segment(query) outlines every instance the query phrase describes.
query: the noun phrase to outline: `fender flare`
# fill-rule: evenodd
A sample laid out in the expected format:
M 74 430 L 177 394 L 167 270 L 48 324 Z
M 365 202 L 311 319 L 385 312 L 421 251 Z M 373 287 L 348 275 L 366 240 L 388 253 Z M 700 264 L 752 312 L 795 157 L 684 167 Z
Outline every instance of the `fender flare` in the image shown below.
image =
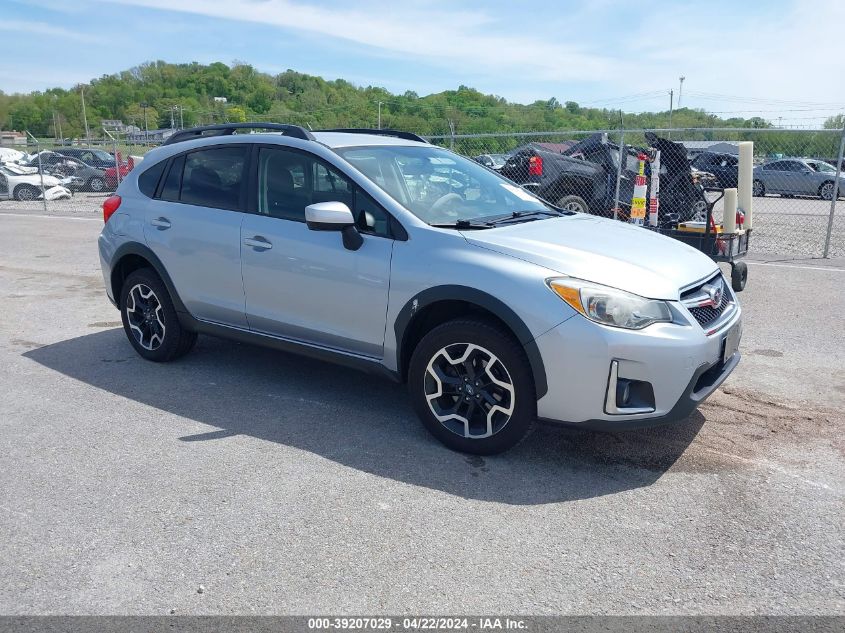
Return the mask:
M 115 263 L 111 266 L 109 273 L 109 282 L 113 284 L 113 275 L 116 268 L 124 257 L 132 255 L 142 257 L 150 263 L 165 285 L 176 310 L 181 315 L 188 315 L 190 314 L 181 299 L 170 277 L 161 261 L 153 252 L 150 248 L 143 244 L 136 242 L 127 242 L 118 247 L 110 260 Z M 115 295 L 119 294 L 119 289 L 116 290 Z
M 474 304 L 496 316 L 513 332 L 524 349 L 532 371 L 537 399 L 541 398 L 549 391 L 544 364 L 534 336 L 524 322 L 509 306 L 499 299 L 483 291 L 471 287 L 456 285 L 444 285 L 426 289 L 410 298 L 399 312 L 394 323 L 395 338 L 397 345 L 397 366 L 401 372 L 406 360 L 403 356 L 406 335 L 415 316 L 426 307 L 438 302 L 451 300 Z

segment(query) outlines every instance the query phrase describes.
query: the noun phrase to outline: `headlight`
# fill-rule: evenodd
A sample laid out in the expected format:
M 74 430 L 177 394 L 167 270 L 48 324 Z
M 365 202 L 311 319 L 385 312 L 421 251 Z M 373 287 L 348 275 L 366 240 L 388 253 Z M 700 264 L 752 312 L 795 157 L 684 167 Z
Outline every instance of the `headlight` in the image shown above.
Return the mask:
M 556 278 L 548 281 L 549 287 L 573 308 L 589 319 L 601 324 L 629 329 L 642 329 L 654 322 L 672 322 L 670 309 L 664 301 L 647 299 L 621 290 L 572 278 Z

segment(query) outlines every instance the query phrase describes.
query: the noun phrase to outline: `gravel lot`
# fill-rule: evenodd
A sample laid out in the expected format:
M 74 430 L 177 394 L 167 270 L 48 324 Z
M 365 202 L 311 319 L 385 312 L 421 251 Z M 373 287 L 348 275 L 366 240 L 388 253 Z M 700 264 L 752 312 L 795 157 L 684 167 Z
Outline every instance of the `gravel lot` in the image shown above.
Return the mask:
M 95 247 L 101 223 L 86 218 L 34 217 L 0 212 L 0 473 L 0 614 L 383 613 L 845 614 L 843 499 L 845 495 L 845 346 L 843 340 L 845 261 L 751 264 L 749 286 L 742 296 L 746 315 L 742 365 L 719 392 L 683 425 L 646 431 L 598 434 L 543 425 L 516 451 L 485 459 L 448 452 L 427 435 L 411 411 L 403 388 L 354 371 L 244 345 L 201 337 L 195 352 L 170 365 L 140 361 L 125 340 L 117 313 L 105 299 Z

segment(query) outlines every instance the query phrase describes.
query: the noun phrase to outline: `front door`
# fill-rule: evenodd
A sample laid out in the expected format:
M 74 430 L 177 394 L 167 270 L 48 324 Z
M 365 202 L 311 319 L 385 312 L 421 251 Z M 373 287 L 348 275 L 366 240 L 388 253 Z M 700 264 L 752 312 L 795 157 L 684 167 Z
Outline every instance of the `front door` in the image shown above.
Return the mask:
M 248 322 L 251 330 L 330 348 L 378 358 L 382 357 L 393 241 L 383 212 L 374 201 L 337 170 L 308 153 L 284 148 L 263 147 L 258 151 L 256 213 L 246 215 L 241 228 L 242 269 Z M 336 201 L 345 202 L 360 220 L 359 225 L 365 242 L 357 252 L 345 249 L 339 232 L 309 230 L 305 222 L 305 208 L 309 203 Z

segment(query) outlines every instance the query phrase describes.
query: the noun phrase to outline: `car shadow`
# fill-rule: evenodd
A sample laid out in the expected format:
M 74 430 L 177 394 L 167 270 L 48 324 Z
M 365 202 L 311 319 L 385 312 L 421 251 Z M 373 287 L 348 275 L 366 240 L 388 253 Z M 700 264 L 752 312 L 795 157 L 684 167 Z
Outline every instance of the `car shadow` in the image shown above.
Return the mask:
M 234 435 L 246 435 L 304 450 L 357 470 L 466 498 L 512 504 L 544 504 L 596 497 L 651 485 L 678 460 L 700 430 L 705 418 L 696 411 L 687 422 L 656 429 L 610 433 L 579 430 L 541 423 L 521 445 L 502 455 L 490 457 L 467 456 L 447 450 L 426 432 L 411 409 L 405 387 L 372 375 L 286 353 L 201 336 L 193 353 L 169 365 L 142 361 L 127 342 L 122 329 L 116 327 L 27 351 L 24 356 L 50 369 L 103 390 L 212 427 L 206 432 L 181 437 L 174 429 L 174 441 L 190 442 L 223 441 Z M 122 419 L 123 424 L 144 424 L 144 419 Z

